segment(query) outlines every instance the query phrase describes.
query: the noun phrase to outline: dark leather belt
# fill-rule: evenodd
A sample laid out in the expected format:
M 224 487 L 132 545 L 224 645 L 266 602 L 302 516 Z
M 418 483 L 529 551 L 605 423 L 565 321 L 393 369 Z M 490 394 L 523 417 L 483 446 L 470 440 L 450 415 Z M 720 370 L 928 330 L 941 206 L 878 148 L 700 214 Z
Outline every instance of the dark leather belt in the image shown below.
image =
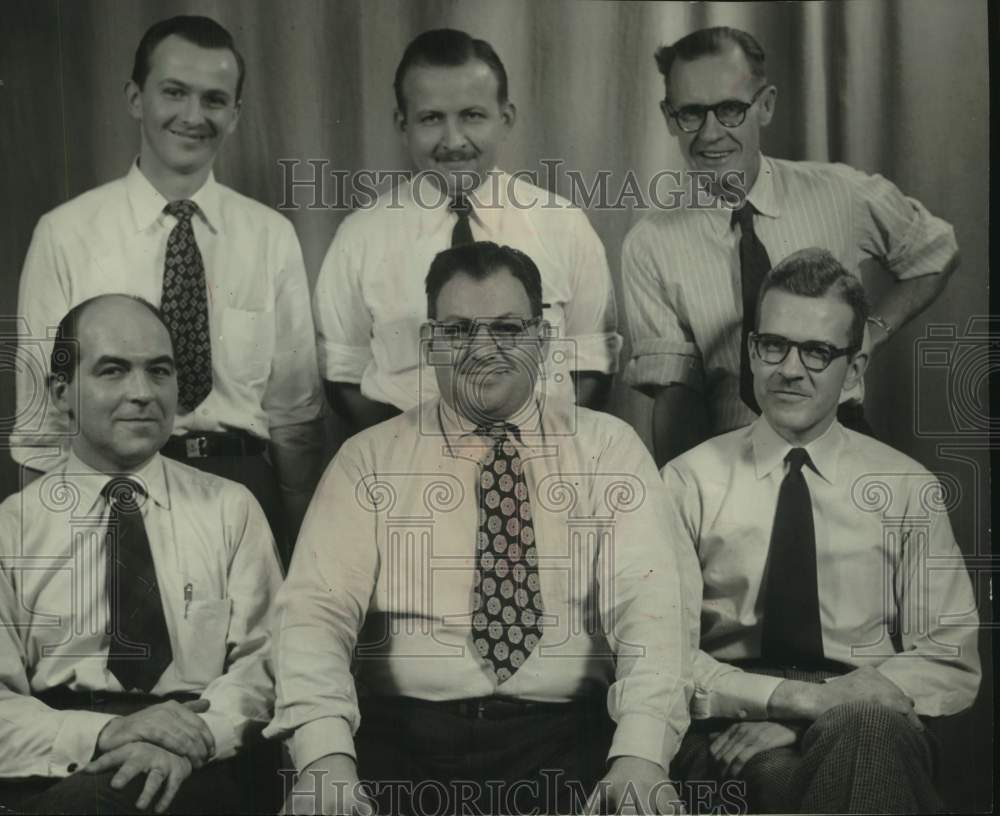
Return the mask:
M 70 709 L 91 710 L 102 710 L 115 707 L 117 703 L 132 706 L 146 706 L 173 700 L 180 702 L 198 699 L 198 693 L 177 692 L 161 695 L 104 691 L 76 691 L 63 686 L 59 686 L 32 695 L 53 709 L 62 710 Z
M 446 701 L 431 701 L 408 697 L 378 697 L 363 699 L 364 704 L 390 708 L 431 708 L 467 719 L 500 720 L 542 714 L 566 713 L 578 708 L 589 706 L 601 707 L 603 703 L 602 699 L 590 697 L 563 703 L 530 701 L 494 696 Z
M 171 436 L 160 452 L 171 458 L 181 460 L 223 456 L 230 457 L 259 455 L 265 451 L 266 442 L 245 432 L 206 432 L 198 434 L 189 434 L 181 436 Z

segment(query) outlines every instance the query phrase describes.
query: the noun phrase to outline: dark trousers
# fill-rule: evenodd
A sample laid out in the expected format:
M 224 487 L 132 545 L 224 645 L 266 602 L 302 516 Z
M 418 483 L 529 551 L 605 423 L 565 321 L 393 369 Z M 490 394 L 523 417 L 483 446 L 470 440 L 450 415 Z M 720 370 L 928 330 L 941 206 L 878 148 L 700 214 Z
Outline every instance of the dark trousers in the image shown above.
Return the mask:
M 281 806 L 283 794 L 282 778 L 279 772 L 281 757 L 279 744 L 259 742 L 230 759 L 208 764 L 194 771 L 182 784 L 168 811 L 179 814 L 276 813 Z M 124 814 L 143 813 L 135 805 L 146 782 L 146 774 L 141 774 L 120 791 L 109 786 L 116 770 L 93 775 L 79 771 L 61 779 L 42 777 L 0 780 L 0 813 L 61 814 Z M 44 700 L 53 707 L 127 715 L 164 700 L 146 695 L 89 695 L 67 692 L 48 697 Z M 152 812 L 162 794 L 161 789 L 146 812 Z
M 455 703 L 432 703 L 404 698 L 375 698 L 361 701 L 362 724 L 355 738 L 359 775 L 377 801 L 379 814 L 397 813 L 418 816 L 423 814 L 562 813 L 580 812 L 595 784 L 604 774 L 614 726 L 602 698 L 564 705 L 549 705 L 493 719 L 477 717 L 471 704 L 464 713 Z
M 725 731 L 734 721 L 717 719 L 693 722 L 671 767 L 672 777 L 682 781 L 682 797 L 687 800 L 690 813 L 931 813 L 940 811 L 943 805 L 934 785 L 936 741 L 929 731 L 917 731 L 904 716 L 875 703 L 852 702 L 832 708 L 811 723 L 801 723 L 802 733 L 794 745 L 760 752 L 747 762 L 737 780 L 718 779 L 708 749 L 716 734 Z M 810 682 L 821 682 L 835 672 L 807 672 L 757 669 L 748 670 Z
M 171 457 L 183 463 L 203 471 L 235 481 L 247 487 L 257 500 L 264 512 L 275 539 L 283 566 L 287 569 L 291 554 L 291 544 L 288 539 L 279 484 L 274 469 L 263 453 L 246 456 L 210 456 L 198 458 Z

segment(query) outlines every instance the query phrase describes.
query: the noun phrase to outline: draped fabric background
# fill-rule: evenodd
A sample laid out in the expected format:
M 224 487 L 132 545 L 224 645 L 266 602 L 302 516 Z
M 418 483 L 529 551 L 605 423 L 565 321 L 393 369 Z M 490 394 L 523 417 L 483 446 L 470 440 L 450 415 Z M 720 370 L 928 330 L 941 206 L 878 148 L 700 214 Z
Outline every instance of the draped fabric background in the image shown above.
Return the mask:
M 983 617 L 989 616 L 984 569 L 989 563 L 988 347 L 985 324 L 968 320 L 988 313 L 988 25 L 985 1 L 915 0 L 797 3 L 533 2 L 529 0 L 317 0 L 225 2 L 154 0 L 7 0 L 0 16 L 0 335 L 12 335 L 19 272 L 36 220 L 58 203 L 124 173 L 137 150 L 139 133 L 125 111 L 122 90 L 140 34 L 155 20 L 182 12 L 212 15 L 231 30 L 249 65 L 241 123 L 215 165 L 219 180 L 274 207 L 289 201 L 280 159 L 298 160 L 297 177 L 311 176 L 310 160 L 327 160 L 326 171 L 399 168 L 407 166 L 392 125 L 392 75 L 406 42 L 423 29 L 451 25 L 491 41 L 506 64 L 520 117 L 502 155 L 505 169 L 538 171 L 545 186 L 542 160 L 562 160 L 561 171 L 576 170 L 591 185 L 604 170 L 613 202 L 632 171 L 643 189 L 654 172 L 684 165 L 656 107 L 663 87 L 651 57 L 655 47 L 702 26 L 722 24 L 748 29 L 767 51 L 769 79 L 779 87 L 776 117 L 763 137 L 766 152 L 786 158 L 840 161 L 886 176 L 955 226 L 963 263 L 937 304 L 896 336 L 870 370 L 867 412 L 881 437 L 946 477 L 955 531 L 976 575 Z M 946 754 L 946 784 L 966 807 L 986 808 L 991 800 L 992 674 L 988 668 L 977 707 Z M 345 209 L 311 205 L 314 192 L 302 186 L 293 192 L 299 207 L 285 210 L 297 228 L 312 280 Z M 591 220 L 604 242 L 619 293 L 621 239 L 642 214 L 627 197 L 620 208 L 589 208 Z M 618 384 L 612 409 L 647 435 L 650 402 Z M 13 411 L 11 344 L 0 346 L 0 446 Z M 16 490 L 16 474 L 6 453 L 1 453 L 0 497 Z M 874 290 L 887 284 L 884 272 L 865 272 Z M 329 175 L 319 198 L 334 198 Z M 567 195 L 566 178 L 558 174 L 556 191 Z

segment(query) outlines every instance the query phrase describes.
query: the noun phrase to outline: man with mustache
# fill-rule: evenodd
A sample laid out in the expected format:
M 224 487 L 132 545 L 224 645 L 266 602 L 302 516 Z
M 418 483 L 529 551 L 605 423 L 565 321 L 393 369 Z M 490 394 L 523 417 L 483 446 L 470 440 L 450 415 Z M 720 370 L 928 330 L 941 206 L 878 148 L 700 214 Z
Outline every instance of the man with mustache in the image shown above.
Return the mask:
M 559 197 L 497 169 L 498 150 L 514 126 L 517 110 L 508 97 L 507 71 L 492 46 L 461 31 L 443 29 L 424 32 L 408 45 L 395 73 L 395 124 L 410 161 L 411 177 L 382 194 L 373 205 L 350 215 L 340 226 L 323 263 L 313 296 L 320 368 L 331 403 L 346 435 L 408 409 L 437 393 L 433 379 L 421 380 L 417 353 L 424 274 L 434 256 L 447 247 L 476 240 L 490 240 L 520 248 L 536 260 L 541 272 L 547 321 L 573 343 L 573 358 L 553 370 L 549 396 L 597 408 L 607 395 L 620 344 L 611 281 L 602 244 L 583 213 Z
M 280 787 L 274 746 L 252 744 L 273 711 L 273 682 L 268 663 L 270 605 L 282 578 L 274 543 L 259 505 L 245 487 L 158 455 L 172 429 L 178 390 L 171 336 L 157 311 L 149 303 L 124 295 L 102 295 L 77 304 L 59 324 L 51 359 L 50 393 L 53 405 L 77 427 L 67 459 L 0 505 L 0 788 L 0 811 L 51 813 L 204 812 L 274 812 Z
M 633 429 L 614 417 L 547 398 L 542 370 L 551 338 L 542 307 L 543 282 L 534 261 L 516 249 L 485 242 L 452 247 L 436 256 L 426 278 L 427 321 L 421 346 L 441 396 L 347 439 L 325 474 L 309 509 L 276 614 L 274 653 L 279 701 L 267 735 L 286 737 L 299 778 L 285 804 L 285 813 L 365 813 L 370 794 L 384 813 L 492 813 L 635 812 L 671 812 L 676 795 L 665 772 L 687 724 L 687 657 L 694 646 L 684 619 L 678 570 L 664 512 L 667 500 L 652 461 Z
M 839 401 L 861 379 L 868 360 L 862 345 L 867 310 L 863 286 L 824 249 L 796 251 L 771 271 L 762 283 L 756 311 L 757 323 L 749 341 L 755 395 L 763 414 L 753 424 L 707 441 L 669 463 L 662 471 L 674 508 L 672 529 L 684 532 L 702 568 L 701 647 L 694 662 L 693 723 L 673 767 L 680 779 L 735 779 L 745 783 L 749 812 L 938 812 L 943 806 L 934 788 L 935 743 L 923 719 L 954 714 L 972 705 L 980 682 L 975 595 L 950 526 L 941 484 L 917 462 L 868 436 L 845 428 L 837 419 Z
M 51 446 L 65 441 L 67 429 L 55 412 L 46 409 L 41 385 L 51 343 L 46 334 L 72 306 L 103 292 L 135 294 L 160 307 L 175 339 L 179 398 L 177 424 L 163 454 L 246 484 L 260 501 L 280 542 L 296 530 L 319 474 L 322 460 L 321 398 L 307 280 L 300 248 L 292 223 L 272 210 L 216 182 L 212 168 L 222 143 L 234 130 L 240 117 L 245 64 L 228 31 L 206 17 L 179 16 L 153 24 L 140 41 L 125 96 L 130 116 L 138 122 L 141 139 L 140 154 L 125 177 L 82 194 L 42 217 L 35 231 L 20 280 L 19 312 L 41 354 L 19 367 L 17 383 L 18 425 L 12 438 L 14 458 L 32 470 L 46 470 L 52 466 Z
M 753 308 L 761 278 L 773 264 L 800 248 L 825 247 L 854 275 L 863 261 L 876 261 L 896 279 L 875 305 L 866 327 L 865 354 L 876 353 L 894 332 L 928 306 L 940 293 L 959 260 L 953 229 L 879 175 L 871 176 L 842 164 L 786 161 L 760 154 L 761 130 L 773 120 L 778 90 L 766 80 L 764 51 L 750 33 L 721 27 L 699 30 L 656 52 L 656 59 L 666 87 L 661 112 L 688 165 L 692 197 L 680 208 L 651 212 L 626 236 L 622 264 L 626 311 L 633 341 L 632 357 L 625 374 L 629 383 L 654 398 L 653 433 L 656 460 L 660 465 L 709 436 L 749 424 L 760 411 L 754 397 L 745 340 L 754 323 Z M 847 425 L 870 432 L 861 412 L 862 381 L 844 396 L 840 417 Z

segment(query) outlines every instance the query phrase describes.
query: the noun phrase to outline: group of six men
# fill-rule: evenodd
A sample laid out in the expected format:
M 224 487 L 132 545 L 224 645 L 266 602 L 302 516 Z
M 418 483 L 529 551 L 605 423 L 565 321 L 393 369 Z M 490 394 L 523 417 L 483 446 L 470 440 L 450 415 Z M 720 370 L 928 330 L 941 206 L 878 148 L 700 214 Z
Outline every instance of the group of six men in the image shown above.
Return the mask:
M 447 28 L 423 33 L 408 45 L 395 75 L 396 123 L 415 174 L 340 225 L 310 298 L 301 250 L 287 219 L 214 181 L 213 158 L 238 121 L 245 67 L 229 33 L 207 17 L 175 17 L 150 27 L 139 45 L 125 100 L 141 131 L 141 152 L 126 176 L 65 203 L 39 221 L 22 274 L 19 307 L 42 358 L 20 368 L 13 454 L 33 481 L 0 508 L 0 807 L 33 812 L 230 811 L 289 812 L 671 812 L 684 785 L 713 781 L 716 804 L 772 811 L 934 811 L 935 742 L 926 720 L 967 709 L 979 688 L 976 600 L 933 475 L 872 437 L 858 406 L 870 353 L 938 294 L 957 259 L 952 229 L 885 180 L 846 167 L 763 158 L 758 141 L 776 106 L 758 43 L 735 28 L 698 30 L 656 54 L 665 83 L 664 119 L 715 206 L 653 211 L 625 239 L 622 272 L 633 345 L 625 379 L 653 396 L 655 462 L 630 426 L 600 411 L 619 354 L 611 282 L 602 245 L 579 209 L 496 168 L 498 148 L 517 118 L 502 62 L 488 43 Z M 856 270 L 866 256 L 880 261 L 898 279 L 872 312 Z M 322 380 L 346 440 L 322 476 Z M 294 768 L 280 775 L 282 743 Z M 36 385 L 44 366 L 47 401 Z

